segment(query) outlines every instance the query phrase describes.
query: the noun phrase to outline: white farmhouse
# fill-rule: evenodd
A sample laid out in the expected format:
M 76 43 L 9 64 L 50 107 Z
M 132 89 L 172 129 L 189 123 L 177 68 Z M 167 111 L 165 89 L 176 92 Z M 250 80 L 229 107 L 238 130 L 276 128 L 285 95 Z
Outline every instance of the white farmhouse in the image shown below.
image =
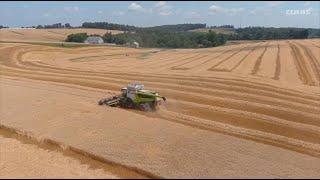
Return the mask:
M 104 42 L 102 38 L 100 37 L 95 36 L 91 36 L 87 38 L 84 42 L 84 43 L 95 44 L 103 44 Z
M 132 47 L 137 48 L 139 48 L 139 43 L 135 41 L 132 43 Z
M 139 43 L 135 41 L 131 42 L 126 43 L 126 46 L 134 48 L 139 48 Z

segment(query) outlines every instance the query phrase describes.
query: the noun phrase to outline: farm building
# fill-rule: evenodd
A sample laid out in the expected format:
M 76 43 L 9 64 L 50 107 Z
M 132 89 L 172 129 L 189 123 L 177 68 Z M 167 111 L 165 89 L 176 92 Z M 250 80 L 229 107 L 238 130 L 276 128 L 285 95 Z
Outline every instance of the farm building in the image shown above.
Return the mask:
M 132 45 L 132 47 L 137 48 L 139 48 L 139 43 L 137 42 L 133 42 Z
M 104 42 L 102 38 L 100 37 L 95 36 L 91 36 L 89 37 L 84 41 L 85 43 L 94 44 L 103 44 Z
M 131 42 L 126 43 L 126 44 L 128 47 L 139 48 L 139 43 L 135 41 Z

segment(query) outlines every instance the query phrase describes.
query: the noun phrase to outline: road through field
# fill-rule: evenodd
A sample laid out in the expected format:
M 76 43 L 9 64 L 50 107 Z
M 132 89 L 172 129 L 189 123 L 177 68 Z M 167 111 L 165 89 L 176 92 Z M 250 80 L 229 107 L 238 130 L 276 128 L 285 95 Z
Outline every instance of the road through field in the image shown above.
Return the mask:
M 119 163 L 129 170 L 147 177 L 316 177 L 320 161 L 320 89 L 318 81 L 318 56 L 312 43 L 307 40 L 290 40 L 247 43 L 206 49 L 187 49 L 171 50 L 149 49 L 135 49 L 120 47 L 97 47 L 61 48 L 38 45 L 0 43 L 1 96 L 3 96 L 1 112 L 1 125 L 34 132 L 36 136 L 46 134 L 57 141 L 72 145 L 84 151 L 93 153 L 113 162 Z M 120 88 L 131 82 L 141 82 L 149 89 L 154 89 L 169 99 L 157 113 L 149 113 L 97 106 L 96 102 L 101 98 L 119 92 Z M 21 116 L 25 102 L 29 102 L 28 116 Z M 17 90 L 25 92 L 20 95 Z M 82 127 L 90 128 L 85 131 Z M 314 162 L 307 165 L 307 161 Z M 20 81 L 9 80 L 14 78 Z

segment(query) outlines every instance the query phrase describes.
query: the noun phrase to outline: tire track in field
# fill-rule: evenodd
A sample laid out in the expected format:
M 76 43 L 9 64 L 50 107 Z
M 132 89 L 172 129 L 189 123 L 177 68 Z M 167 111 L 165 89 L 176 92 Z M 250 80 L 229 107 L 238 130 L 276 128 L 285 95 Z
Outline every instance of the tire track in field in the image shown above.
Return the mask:
M 211 71 L 215 71 L 216 69 L 215 68 L 232 57 L 237 54 L 239 53 L 244 49 L 248 47 L 249 46 L 246 46 L 244 47 L 239 50 L 235 52 L 229 56 L 223 59 L 216 64 L 209 68 L 208 70 Z
M 42 37 L 47 39 L 56 41 L 60 41 L 62 42 L 60 43 L 65 43 L 62 41 L 61 40 L 61 38 L 55 37 L 46 36 L 42 36 Z
M 166 65 L 174 64 L 180 61 L 186 60 L 192 58 L 193 56 L 197 56 L 197 53 L 196 55 L 188 53 L 180 55 L 174 54 L 173 57 L 168 55 L 167 56 L 156 60 L 157 61 L 149 61 L 136 63 L 132 68 L 140 67 L 142 66 L 148 68 L 153 68 L 155 67 L 160 68 L 168 66 Z M 129 68 L 132 66 L 128 66 L 125 68 Z M 191 54 L 191 58 L 190 56 Z
M 269 41 L 265 46 L 265 48 L 263 52 L 261 54 L 256 61 L 256 62 L 253 69 L 251 73 L 251 75 L 256 75 L 259 70 L 261 65 L 262 59 L 264 55 L 267 50 L 269 43 Z
M 23 35 L 25 34 L 18 32 L 14 31 L 10 30 L 12 31 L 8 31 L 13 33 L 16 34 L 24 36 Z
M 64 36 L 65 36 L 65 34 L 52 31 L 48 31 L 50 30 L 46 31 L 48 32 L 59 35 Z
M 156 68 L 168 67 L 168 66 L 173 64 L 180 63 L 182 61 L 183 61 L 187 60 L 192 59 L 198 56 L 201 56 L 201 53 L 197 53 L 197 54 L 190 56 L 192 57 L 187 57 L 183 59 L 180 59 L 169 62 L 164 64 L 159 65 L 155 65 L 158 67 Z
M 220 133 L 237 137 L 257 142 L 271 145 L 302 153 L 310 155 L 316 157 L 320 157 L 320 148 L 318 144 L 307 143 L 305 142 L 281 136 L 249 129 L 242 129 L 238 127 L 227 125 L 220 123 L 216 122 L 210 123 L 199 118 L 191 117 L 186 115 L 174 114 L 173 112 L 169 113 L 163 113 L 163 111 L 158 115 L 165 119 L 169 121 L 176 122 L 189 126 L 200 129 L 207 130 Z
M 183 66 L 184 65 L 192 62 L 197 61 L 208 56 L 207 54 L 203 55 L 196 59 L 191 59 L 190 61 L 179 64 L 170 68 L 173 70 L 187 70 L 190 68 L 186 68 L 180 67 L 178 66 Z
M 310 50 L 310 49 L 305 46 L 304 46 L 299 43 L 297 43 L 303 50 L 305 55 L 307 56 L 309 61 L 311 65 L 311 67 L 315 75 L 317 81 L 317 85 L 319 86 L 320 80 L 320 65 L 316 58 Z
M 197 64 L 187 69 L 192 69 L 202 65 L 215 59 L 218 58 L 224 54 L 230 52 L 231 50 L 232 49 L 228 50 L 225 50 L 221 52 L 217 55 L 212 58 L 209 59 L 205 61 L 200 63 L 201 64 Z
M 230 73 L 231 72 L 241 65 L 242 62 L 253 52 L 256 48 L 260 47 L 261 43 L 259 44 L 258 45 L 253 47 L 248 53 L 248 54 L 245 55 L 235 66 L 230 69 Z
M 289 43 L 291 50 L 291 52 L 294 58 L 294 62 L 298 72 L 299 77 L 303 83 L 304 84 L 312 86 L 316 85 L 315 84 L 315 82 L 313 80 L 312 76 L 308 70 L 307 66 L 307 62 L 306 61 L 302 55 L 302 54 L 296 45 L 295 45 L 290 42 Z
M 133 68 L 140 67 L 142 66 L 146 68 L 151 68 L 158 65 L 160 61 L 161 62 L 164 62 L 171 61 L 171 60 L 180 56 L 180 57 L 184 57 L 182 54 L 182 56 L 178 54 L 179 55 L 175 54 L 172 54 L 171 57 L 167 51 L 166 53 L 162 53 L 160 59 L 159 57 L 157 58 L 150 57 L 142 62 L 141 61 L 134 64 Z
M 275 73 L 273 79 L 278 80 L 279 80 L 279 77 L 281 72 L 281 68 L 280 55 L 280 46 L 278 43 L 277 49 L 277 53 L 276 66 Z
M 320 46 L 315 43 L 312 42 L 311 45 L 312 43 L 315 47 L 320 48 Z
M 227 50 L 223 50 L 217 53 L 219 54 L 209 59 L 204 61 L 199 64 L 197 64 L 191 67 L 187 68 L 182 68 L 185 70 L 187 70 L 195 68 L 202 65 L 215 59 L 220 57 L 225 54 L 234 50 L 235 49 L 225 49 Z
M 250 50 L 249 51 L 242 59 L 241 57 L 241 60 L 230 69 L 229 70 L 227 69 L 215 69 L 215 71 L 227 72 L 231 72 L 239 66 L 252 52 L 258 47 L 260 46 L 258 45 L 256 46 L 255 46 Z
M 189 102 L 180 101 L 175 104 L 173 99 L 172 102 L 166 104 L 166 108 L 171 111 L 192 117 L 200 118 L 209 122 L 217 122 L 247 129 L 256 130 L 263 132 L 269 133 L 299 140 L 306 142 L 314 143 L 320 145 L 320 141 L 319 137 L 320 133 L 320 129 L 319 126 L 314 126 L 290 121 L 276 117 L 265 115 L 260 114 L 255 112 L 251 112 L 235 109 L 229 107 L 211 106 Z
M 91 61 L 89 62 L 96 61 L 107 60 L 107 59 L 101 59 L 95 60 L 97 59 L 91 60 L 89 59 L 92 58 L 108 57 L 119 56 L 123 56 L 126 54 L 122 53 L 117 53 L 119 54 L 110 54 L 100 55 L 90 56 L 86 56 L 74 58 L 68 59 L 69 61 L 76 62 L 86 62 Z M 108 59 L 108 61 L 109 60 L 111 59 Z

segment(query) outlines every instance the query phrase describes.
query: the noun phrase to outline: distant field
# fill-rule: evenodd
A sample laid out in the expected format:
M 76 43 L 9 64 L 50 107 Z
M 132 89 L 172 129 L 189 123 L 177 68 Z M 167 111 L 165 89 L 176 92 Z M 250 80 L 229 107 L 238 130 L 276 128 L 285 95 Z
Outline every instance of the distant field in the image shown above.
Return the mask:
M 114 30 L 94 29 L 90 29 L 81 28 L 77 29 L 1 29 L 0 32 L 0 41 L 48 41 L 53 42 L 60 41 L 64 41 L 69 34 L 76 33 L 81 33 L 96 34 L 103 35 L 107 32 L 112 32 L 110 33 L 115 34 L 122 33 L 122 31 Z
M 211 28 L 212 31 L 217 32 L 215 33 L 230 34 L 234 33 L 234 29 L 226 28 Z M 210 30 L 210 28 L 199 28 L 201 29 L 189 30 L 192 32 L 208 32 Z

